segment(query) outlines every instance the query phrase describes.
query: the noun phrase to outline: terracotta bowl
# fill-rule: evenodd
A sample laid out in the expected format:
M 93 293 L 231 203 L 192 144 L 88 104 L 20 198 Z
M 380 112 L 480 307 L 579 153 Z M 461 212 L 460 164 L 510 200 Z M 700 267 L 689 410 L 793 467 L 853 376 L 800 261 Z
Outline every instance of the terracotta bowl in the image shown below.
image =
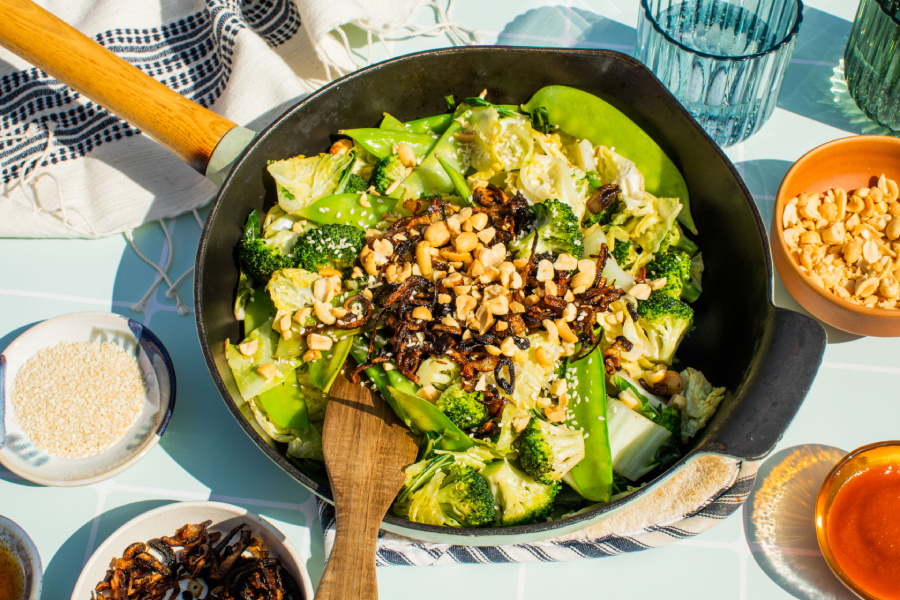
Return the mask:
M 874 186 L 882 172 L 888 178 L 900 182 L 900 139 L 886 136 L 867 135 L 839 139 L 817 147 L 803 156 L 793 165 L 784 178 L 778 191 L 769 238 L 774 263 L 786 288 L 803 307 L 820 320 L 839 329 L 859 335 L 886 337 L 900 337 L 900 311 L 864 307 L 838 298 L 815 284 L 803 274 L 790 255 L 782 234 L 782 213 L 787 201 L 805 192 L 822 192 L 839 186 L 848 192 L 857 188 Z

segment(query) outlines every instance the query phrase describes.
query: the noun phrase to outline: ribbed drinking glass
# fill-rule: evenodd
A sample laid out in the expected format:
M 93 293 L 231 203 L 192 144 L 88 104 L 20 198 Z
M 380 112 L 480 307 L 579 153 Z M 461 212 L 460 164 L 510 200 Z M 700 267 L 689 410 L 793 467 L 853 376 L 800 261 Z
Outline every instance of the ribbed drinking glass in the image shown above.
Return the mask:
M 803 5 L 799 0 L 642 0 L 642 9 L 638 24 L 636 57 L 647 65 L 698 121 L 719 145 L 728 146 L 744 140 L 761 128 L 773 112 L 801 22 Z
M 900 132 L 900 0 L 861 0 L 844 56 L 844 71 L 849 91 L 859 108 L 881 125 Z

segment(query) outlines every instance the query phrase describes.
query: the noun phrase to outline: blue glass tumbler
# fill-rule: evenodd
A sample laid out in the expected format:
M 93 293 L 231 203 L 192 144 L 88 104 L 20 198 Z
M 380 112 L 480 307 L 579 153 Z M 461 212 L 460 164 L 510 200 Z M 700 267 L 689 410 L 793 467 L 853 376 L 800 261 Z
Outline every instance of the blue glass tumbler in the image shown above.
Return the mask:
M 773 112 L 801 22 L 803 5 L 800 0 L 642 0 L 642 9 L 638 24 L 636 57 L 650 68 L 720 146 L 729 146 L 746 139 L 761 128 Z
M 849 92 L 861 110 L 878 123 L 900 133 L 900 0 L 861 0 L 844 56 L 844 70 Z

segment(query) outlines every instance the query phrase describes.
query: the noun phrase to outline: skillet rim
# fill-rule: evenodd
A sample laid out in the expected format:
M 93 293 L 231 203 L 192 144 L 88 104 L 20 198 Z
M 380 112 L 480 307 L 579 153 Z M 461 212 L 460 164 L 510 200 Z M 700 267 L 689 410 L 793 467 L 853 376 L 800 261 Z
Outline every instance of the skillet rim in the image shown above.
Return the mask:
M 203 314 L 203 266 L 209 239 L 209 230 L 221 207 L 222 201 L 238 171 L 265 138 L 275 134 L 284 123 L 308 103 L 358 77 L 365 77 L 383 68 L 423 57 L 494 52 L 507 52 L 526 55 L 543 54 L 608 58 L 624 62 L 637 69 L 657 87 L 657 92 L 665 97 L 707 141 L 736 181 L 752 213 L 763 252 L 766 276 L 766 300 L 770 316 L 774 310 L 774 273 L 771 253 L 763 219 L 751 194 L 734 165 L 718 145 L 649 69 L 635 58 L 614 50 L 480 45 L 420 51 L 373 64 L 343 76 L 310 94 L 286 110 L 252 140 L 236 160 L 216 196 L 202 232 L 195 262 L 194 295 L 195 321 L 206 365 L 219 393 L 229 410 L 253 442 L 285 472 L 318 497 L 333 505 L 330 490 L 318 484 L 267 443 L 248 421 L 236 404 L 220 375 L 208 341 Z M 594 519 L 601 514 L 614 511 L 654 490 L 681 470 L 690 462 L 704 455 L 731 456 L 711 448 L 701 449 L 699 445 L 643 487 L 628 496 L 559 520 L 509 527 L 487 528 L 456 528 L 415 523 L 386 514 L 382 522 L 396 530 L 427 533 L 430 537 L 445 536 L 454 544 L 458 538 L 509 537 L 537 534 L 573 526 Z

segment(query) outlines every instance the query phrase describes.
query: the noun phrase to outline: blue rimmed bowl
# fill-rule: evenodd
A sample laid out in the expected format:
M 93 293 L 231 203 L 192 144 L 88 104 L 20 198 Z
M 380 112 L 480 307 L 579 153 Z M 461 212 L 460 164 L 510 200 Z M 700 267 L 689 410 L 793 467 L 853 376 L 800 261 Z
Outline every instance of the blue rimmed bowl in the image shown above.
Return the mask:
M 117 314 L 97 312 L 84 312 L 65 315 L 44 321 L 30 328 L 9 345 L 0 356 L 0 463 L 15 474 L 39 484 L 54 486 L 81 486 L 101 481 L 125 470 L 137 462 L 155 446 L 166 429 L 174 409 L 176 393 L 176 378 L 171 358 L 159 338 L 141 323 Z M 50 454 L 36 446 L 20 426 L 11 398 L 17 374 L 30 358 L 43 349 L 64 342 L 80 342 L 84 341 L 111 342 L 137 358 L 147 389 L 147 395 L 136 421 L 121 439 L 101 453 L 93 456 L 75 459 L 63 458 Z

